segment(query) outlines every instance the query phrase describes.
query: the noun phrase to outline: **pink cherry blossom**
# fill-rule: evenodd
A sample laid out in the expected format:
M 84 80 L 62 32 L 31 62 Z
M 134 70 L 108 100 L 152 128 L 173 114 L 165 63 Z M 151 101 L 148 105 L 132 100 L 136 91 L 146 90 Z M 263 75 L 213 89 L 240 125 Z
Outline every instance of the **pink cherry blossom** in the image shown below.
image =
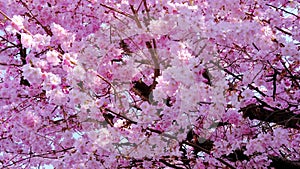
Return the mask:
M 49 51 L 48 53 L 47 51 L 46 57 L 47 61 L 54 66 L 58 65 L 60 61 L 59 57 L 58 59 L 59 53 L 56 51 Z
M 30 82 L 37 84 L 41 83 L 43 81 L 42 77 L 43 73 L 42 73 L 40 68 L 36 68 L 32 67 L 28 64 L 22 67 L 24 68 L 22 69 L 24 78 L 28 80 Z
M 24 18 L 22 16 L 18 15 L 14 15 L 11 20 L 12 20 L 14 27 L 15 25 L 17 29 L 20 30 L 24 28 L 23 21 L 24 23 Z
M 158 1 L 150 0 L 111 1 L 103 0 L 67 1 L 48 0 L 8 1 L 0 0 L 0 59 L 0 168 L 176 168 L 232 168 L 280 168 L 284 167 L 299 168 L 300 153 L 299 148 L 300 79 L 299 40 L 299 2 L 286 0 L 256 1 L 225 0 L 221 1 L 195 0 Z
M 25 48 L 31 48 L 34 44 L 33 38 L 32 35 L 29 35 L 25 33 L 22 33 L 21 36 L 21 40 L 22 46 L 23 44 Z

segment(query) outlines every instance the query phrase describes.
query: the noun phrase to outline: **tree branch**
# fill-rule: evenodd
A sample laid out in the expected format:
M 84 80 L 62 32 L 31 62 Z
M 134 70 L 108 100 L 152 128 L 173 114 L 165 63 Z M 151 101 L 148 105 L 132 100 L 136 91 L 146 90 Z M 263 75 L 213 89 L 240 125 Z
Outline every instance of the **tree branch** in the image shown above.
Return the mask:
M 286 110 L 279 110 L 281 109 L 273 110 L 269 110 L 260 105 L 251 104 L 239 110 L 243 112 L 243 116 L 244 118 L 248 117 L 252 120 L 255 119 L 266 122 L 270 122 L 278 124 L 288 128 L 300 129 L 300 115 L 298 114 L 294 114 L 293 112 Z
M 267 6 L 277 9 L 275 10 L 280 10 L 286 13 L 290 14 L 294 16 L 298 19 L 300 18 L 300 17 L 293 13 L 281 8 L 274 6 L 270 4 L 266 4 Z

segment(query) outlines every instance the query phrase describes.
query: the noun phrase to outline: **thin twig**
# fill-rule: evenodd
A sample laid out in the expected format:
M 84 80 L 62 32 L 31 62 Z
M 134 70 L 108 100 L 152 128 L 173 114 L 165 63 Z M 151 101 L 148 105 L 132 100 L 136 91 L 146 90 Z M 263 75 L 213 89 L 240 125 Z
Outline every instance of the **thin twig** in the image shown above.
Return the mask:
M 11 18 L 6 15 L 1 9 L 0 12 L 6 19 L 7 19 L 12 22 Z
M 294 76 L 290 70 L 288 68 L 282 60 L 281 62 L 282 64 L 288 73 L 291 77 L 295 77 Z M 296 78 L 291 78 L 291 79 L 295 84 L 295 86 L 296 84 L 299 89 L 300 89 L 300 84 L 294 79 Z
M 270 4 L 266 4 L 267 6 L 275 8 L 276 10 L 280 10 L 286 13 L 290 14 L 294 16 L 298 19 L 300 18 L 299 16 L 293 13 L 281 8 L 274 6 Z
M 1 14 L 7 19 L 13 23 L 14 23 L 11 18 L 6 15 L 2 10 L 0 10 L 0 14 Z M 23 27 L 22 29 L 25 30 L 23 31 L 30 35 L 32 34 L 28 31 L 28 30 Z
M 22 67 L 24 65 L 12 64 L 4 63 L 0 63 L 1 66 L 11 66 Z
M 123 107 L 122 101 L 121 98 L 118 93 L 115 87 L 115 86 L 102 76 L 98 74 L 97 76 L 110 85 L 114 91 L 115 95 L 119 100 L 121 107 Z
M 134 19 L 138 27 L 138 28 L 142 28 L 142 26 L 138 18 L 137 12 L 134 8 L 133 5 L 130 5 L 130 7 L 134 15 Z
M 292 36 L 292 33 L 286 31 L 276 26 L 275 27 L 276 29 L 287 35 Z
M 135 20 L 134 16 L 131 15 L 119 10 L 114 8 L 101 3 L 100 5 L 104 7 L 114 11 L 120 14 L 130 18 L 134 20 Z
M 220 69 L 232 76 L 241 81 L 242 81 L 242 78 L 241 78 L 233 73 L 217 64 L 218 63 L 210 62 L 212 63 L 218 67 Z M 248 84 L 248 86 L 249 88 L 254 90 L 259 93 L 263 96 L 266 97 L 264 96 L 268 96 L 267 95 L 258 89 L 259 88 L 252 85 L 253 84 Z
M 187 141 L 183 141 L 183 144 L 185 144 L 195 148 L 199 149 L 204 152 L 208 154 L 210 154 L 210 151 L 199 146 L 199 145 L 192 143 L 191 143 Z M 225 165 L 232 169 L 236 169 L 236 168 L 224 160 L 220 158 L 216 158 L 216 159 Z
M 137 122 L 130 119 L 126 117 L 111 110 L 107 108 L 104 109 L 104 110 L 109 112 L 117 116 L 126 120 L 130 122 L 130 123 L 137 124 Z

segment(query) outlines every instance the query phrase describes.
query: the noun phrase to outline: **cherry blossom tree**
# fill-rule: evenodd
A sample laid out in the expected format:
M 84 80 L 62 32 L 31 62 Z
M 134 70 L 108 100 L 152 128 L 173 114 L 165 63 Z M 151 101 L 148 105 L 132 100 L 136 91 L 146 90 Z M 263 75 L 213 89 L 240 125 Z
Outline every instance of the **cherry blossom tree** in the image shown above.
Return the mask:
M 300 168 L 300 39 L 300 27 L 299 2 L 292 0 L 253 1 L 247 0 L 191 0 L 187 1 L 143 0 L 115 1 L 93 0 L 1 0 L 0 7 L 0 78 L 0 168 L 26 168 L 52 166 L 56 168 L 173 168 L 177 169 L 206 168 L 228 168 L 232 169 L 265 168 Z

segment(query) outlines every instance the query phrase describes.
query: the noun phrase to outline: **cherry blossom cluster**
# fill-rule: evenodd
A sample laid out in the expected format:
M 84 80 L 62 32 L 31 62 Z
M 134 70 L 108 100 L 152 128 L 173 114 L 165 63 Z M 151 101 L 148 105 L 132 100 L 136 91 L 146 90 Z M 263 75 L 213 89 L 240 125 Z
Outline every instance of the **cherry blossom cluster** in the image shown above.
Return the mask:
M 300 115 L 300 26 L 300 2 L 289 0 L 258 1 L 226 0 L 220 1 L 198 0 L 171 1 L 139 0 L 120 0 L 116 1 L 96 0 L 8 0 L 0 0 L 0 168 L 26 168 L 50 166 L 56 168 L 175 168 L 179 169 L 204 168 L 280 168 L 284 167 L 299 168 L 300 150 Z

